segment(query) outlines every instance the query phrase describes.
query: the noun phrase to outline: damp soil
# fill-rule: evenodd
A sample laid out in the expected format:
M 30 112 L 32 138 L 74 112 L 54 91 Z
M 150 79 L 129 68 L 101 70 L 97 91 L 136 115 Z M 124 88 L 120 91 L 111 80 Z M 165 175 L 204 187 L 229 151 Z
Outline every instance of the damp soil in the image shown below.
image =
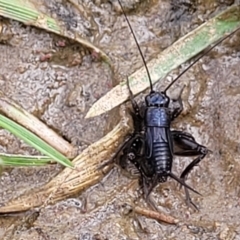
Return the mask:
M 102 239 L 185 239 L 240 239 L 240 203 L 239 199 L 240 191 L 239 184 L 240 164 L 240 80 L 240 54 L 239 49 L 240 33 L 236 33 L 232 38 L 228 39 L 201 60 L 185 74 L 175 87 L 186 85 L 183 93 L 184 111 L 172 126 L 176 129 L 186 131 L 193 135 L 198 142 L 212 150 L 188 177 L 188 184 L 201 193 L 201 196 L 191 193 L 192 198 L 200 211 L 196 211 L 186 206 L 184 191 L 172 180 L 158 186 L 150 195 L 160 210 L 179 219 L 179 225 L 170 226 L 125 210 L 126 204 L 148 207 L 141 197 L 136 180 L 128 178 L 116 167 L 98 184 L 68 199 L 40 209 L 38 213 L 34 211 L 14 215 L 0 216 L 0 239 Z M 74 145 L 79 147 L 79 152 L 87 146 L 104 136 L 120 119 L 117 110 L 92 119 L 83 119 L 93 103 L 107 92 L 124 77 L 132 73 L 143 65 L 139 53 L 116 1 L 83 1 L 78 9 L 65 1 L 41 1 L 37 3 L 41 10 L 63 21 L 69 29 L 73 28 L 107 53 L 111 59 L 115 70 L 113 74 L 107 65 L 98 59 L 93 53 L 81 46 L 62 38 L 31 27 L 27 27 L 15 21 L 1 19 L 1 24 L 4 28 L 0 39 L 1 61 L 0 83 L 1 91 L 28 111 L 32 113 Z M 175 41 L 207 20 L 237 1 L 195 1 L 181 0 L 147 1 L 122 1 L 146 60 L 150 60 Z M 52 167 L 9 169 L 4 167 L 0 180 L 0 202 L 5 202 L 32 188 L 43 185 L 62 170 L 58 165 Z M 34 150 L 4 130 L 0 130 L 0 151 L 18 154 L 37 154 Z M 173 164 L 173 172 L 179 175 L 191 159 L 187 158 L 175 158 Z M 181 67 L 167 77 L 167 83 L 180 72 Z M 161 82 L 153 87 L 158 90 L 163 87 Z M 136 99 L 140 101 L 146 92 Z

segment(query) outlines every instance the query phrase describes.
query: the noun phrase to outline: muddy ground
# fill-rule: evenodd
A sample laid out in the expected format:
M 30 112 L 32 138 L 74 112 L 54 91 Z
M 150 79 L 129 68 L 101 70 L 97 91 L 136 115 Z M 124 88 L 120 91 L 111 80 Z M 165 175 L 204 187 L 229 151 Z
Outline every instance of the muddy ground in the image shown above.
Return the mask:
M 202 196 L 191 193 L 194 202 L 199 208 L 199 213 L 187 207 L 184 200 L 184 193 L 172 179 L 158 186 L 152 193 L 152 197 L 161 210 L 179 219 L 180 223 L 175 226 L 160 223 L 155 220 L 129 213 L 124 207 L 125 203 L 148 207 L 139 194 L 137 182 L 123 175 L 119 169 L 114 168 L 102 182 L 71 198 L 41 209 L 39 214 L 22 213 L 15 216 L 0 217 L 0 239 L 7 239 L 116 239 L 229 239 L 240 239 L 240 190 L 239 185 L 240 165 L 240 80 L 240 54 L 239 49 L 240 31 L 216 48 L 184 75 L 177 85 L 187 85 L 183 94 L 184 112 L 174 123 L 174 128 L 186 131 L 194 135 L 197 141 L 206 146 L 213 151 L 189 174 L 188 183 L 200 192 Z M 1 64 L 0 83 L 1 91 L 24 108 L 36 116 L 74 145 L 78 146 L 80 151 L 90 143 L 99 139 L 116 124 L 119 119 L 116 115 L 109 113 L 93 119 L 83 119 L 90 106 L 124 77 L 130 74 L 143 65 L 138 51 L 124 19 L 120 12 L 116 1 L 83 1 L 84 12 L 77 10 L 70 4 L 65 1 L 41 1 L 37 2 L 41 10 L 65 22 L 67 28 L 78 31 L 108 54 L 112 61 L 116 70 L 113 77 L 107 65 L 81 46 L 49 33 L 3 18 L 2 23 L 6 29 L 1 39 L 0 52 Z M 122 1 L 129 13 L 129 18 L 143 52 L 148 61 L 179 38 L 198 26 L 205 21 L 238 1 L 155 1 L 136 1 Z M 3 203 L 19 195 L 28 189 L 43 185 L 61 171 L 61 167 L 52 166 L 38 168 L 4 169 L 1 176 L 0 198 Z M 37 154 L 34 150 L 5 131 L 0 130 L 0 150 L 7 153 L 24 154 Z M 174 158 L 173 171 L 179 175 L 190 160 L 186 158 Z M 167 78 L 168 82 L 179 73 L 179 68 Z M 154 89 L 161 89 L 161 83 L 157 83 Z

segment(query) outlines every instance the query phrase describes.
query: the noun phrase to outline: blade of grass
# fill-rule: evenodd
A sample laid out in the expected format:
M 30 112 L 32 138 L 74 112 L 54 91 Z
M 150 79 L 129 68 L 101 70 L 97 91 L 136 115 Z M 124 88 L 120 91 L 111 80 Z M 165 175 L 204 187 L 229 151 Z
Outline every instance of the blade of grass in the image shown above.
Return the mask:
M 31 132 L 4 116 L 0 114 L 0 126 L 14 134 L 16 136 L 20 138 L 33 147 L 38 150 L 42 153 L 50 157 L 54 160 L 63 165 L 72 169 L 73 165 L 70 160 L 56 150 L 54 148 L 47 144 L 41 139 L 35 135 Z
M 23 211 L 47 204 L 51 204 L 55 202 L 66 198 L 80 192 L 82 190 L 100 181 L 113 165 L 110 164 L 103 169 L 98 168 L 101 166 L 108 160 L 111 155 L 115 154 L 119 145 L 130 131 L 131 129 L 131 120 L 127 114 L 123 105 L 121 114 L 123 118 L 119 124 L 110 132 L 105 136 L 85 149 L 84 149 L 82 153 L 73 160 L 75 168 L 74 169 L 66 168 L 54 178 L 44 186 L 34 189 L 30 189 L 20 196 L 16 196 L 11 200 L 0 206 L 0 213 L 6 213 Z
M 71 159 L 75 157 L 77 153 L 77 148 L 74 148 L 71 144 L 66 141 L 55 132 L 34 116 L 26 111 L 18 105 L 13 101 L 7 97 L 0 90 L 0 111 L 7 117 L 18 123 L 29 130 L 33 133 L 37 135 L 43 140 L 50 145 L 55 149 L 60 152 L 65 156 Z
M 97 53 L 111 66 L 110 60 L 106 54 L 101 50 L 85 39 L 81 37 L 76 33 L 74 33 L 67 31 L 63 24 L 61 24 L 56 20 L 38 11 L 35 6 L 30 3 L 26 0 L 24 2 L 17 0 L 0 0 L 0 15 L 14 20 L 19 21 L 27 25 L 31 25 L 54 33 L 67 38 L 75 41 L 91 49 Z
M 151 60 L 147 64 L 151 77 L 153 83 L 154 83 L 163 78 L 171 71 L 190 59 L 208 47 L 213 43 L 240 27 L 240 6 L 233 6 L 222 12 L 222 13 L 211 19 L 177 41 L 158 55 L 156 59 Z M 129 97 L 129 93 L 126 84 L 126 80 L 124 80 L 96 102 L 93 105 L 87 113 L 86 118 L 93 117 L 101 114 L 110 110 L 126 101 Z M 149 82 L 145 67 L 138 70 L 129 77 L 130 86 L 132 91 L 135 95 L 143 91 L 149 87 Z
M 30 156 L 20 155 L 4 154 L 0 154 L 0 165 L 4 166 L 13 167 L 28 167 L 43 166 L 49 164 L 49 163 L 52 164 L 52 158 L 50 158 L 46 156 Z

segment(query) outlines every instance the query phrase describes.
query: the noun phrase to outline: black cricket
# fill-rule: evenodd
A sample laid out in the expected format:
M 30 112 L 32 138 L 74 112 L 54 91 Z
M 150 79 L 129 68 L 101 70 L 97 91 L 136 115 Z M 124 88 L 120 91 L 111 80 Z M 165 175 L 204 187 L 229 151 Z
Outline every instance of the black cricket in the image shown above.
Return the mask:
M 134 131 L 130 138 L 125 142 L 114 156 L 111 162 L 117 159 L 117 163 L 124 169 L 129 161 L 137 168 L 140 174 L 140 186 L 142 186 L 144 198 L 148 201 L 149 194 L 158 183 L 167 181 L 168 177 L 173 178 L 185 188 L 186 198 L 187 204 L 197 209 L 197 207 L 192 201 L 189 194 L 189 190 L 199 194 L 198 192 L 186 184 L 186 177 L 194 167 L 201 162 L 210 150 L 206 147 L 197 143 L 192 135 L 183 131 L 171 130 L 171 124 L 173 120 L 179 116 L 183 109 L 181 93 L 177 99 L 170 99 L 166 92 L 178 79 L 202 57 L 212 50 L 215 46 L 234 33 L 235 31 L 219 41 L 212 47 L 200 56 L 191 64 L 174 80 L 167 87 L 164 91 L 160 92 L 153 90 L 150 74 L 143 55 L 132 28 L 120 1 L 118 0 L 120 6 L 136 43 L 140 53 L 148 75 L 150 86 L 150 92 L 145 98 L 145 102 L 140 107 L 135 100 L 127 78 L 127 84 L 129 91 L 130 99 L 133 110 L 131 113 L 133 119 Z M 183 171 L 179 177 L 172 172 L 173 155 L 180 156 L 190 157 L 197 156 Z M 177 102 L 179 106 L 173 108 L 171 102 Z M 149 202 L 154 209 L 156 207 L 150 202 Z

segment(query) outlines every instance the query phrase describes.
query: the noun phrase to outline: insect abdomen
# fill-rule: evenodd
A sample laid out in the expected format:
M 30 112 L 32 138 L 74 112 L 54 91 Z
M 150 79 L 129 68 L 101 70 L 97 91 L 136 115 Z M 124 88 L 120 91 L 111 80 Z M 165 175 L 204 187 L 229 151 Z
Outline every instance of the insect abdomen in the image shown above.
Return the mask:
M 158 176 L 159 182 L 165 182 L 167 179 L 168 173 L 171 172 L 172 162 L 173 157 L 172 154 L 172 142 L 170 136 L 170 129 L 166 127 L 148 127 L 146 136 L 147 142 L 146 141 L 147 144 L 146 149 L 148 149 L 147 153 L 148 153 L 147 157 L 149 162 L 151 163 L 154 172 L 155 173 L 153 174 Z
M 169 146 L 170 145 L 166 142 L 154 142 L 153 145 L 153 149 L 152 156 L 154 160 L 155 169 L 155 173 L 159 175 L 164 175 L 171 171 L 172 159 L 172 155 Z

